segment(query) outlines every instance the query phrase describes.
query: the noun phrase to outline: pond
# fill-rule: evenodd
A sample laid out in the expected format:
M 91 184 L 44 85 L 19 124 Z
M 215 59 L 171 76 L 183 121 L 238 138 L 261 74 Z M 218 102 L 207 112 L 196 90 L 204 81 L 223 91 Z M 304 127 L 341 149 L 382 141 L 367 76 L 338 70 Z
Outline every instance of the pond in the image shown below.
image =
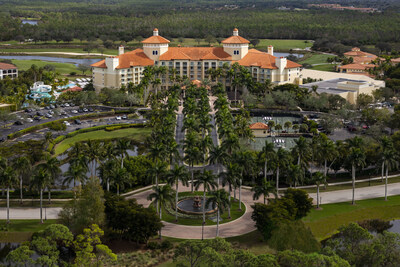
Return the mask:
M 393 220 L 389 222 L 393 225 L 386 231 L 391 232 L 395 233 L 400 234 L 400 220 Z
M 272 54 L 276 57 L 286 57 L 290 55 L 297 56 L 295 57 L 300 58 L 304 57 L 304 54 L 291 53 L 275 52 Z
M 22 23 L 23 24 L 37 25 L 39 21 L 40 20 L 32 20 L 24 19 L 21 21 Z
M 56 57 L 38 56 L 34 56 L 26 55 L 20 56 L 16 55 L 8 56 L 0 55 L 0 59 L 21 60 L 38 60 L 51 62 L 62 63 L 69 63 L 73 64 L 77 67 L 80 63 L 81 64 L 89 66 L 94 63 L 98 62 L 101 59 L 78 59 L 70 58 Z

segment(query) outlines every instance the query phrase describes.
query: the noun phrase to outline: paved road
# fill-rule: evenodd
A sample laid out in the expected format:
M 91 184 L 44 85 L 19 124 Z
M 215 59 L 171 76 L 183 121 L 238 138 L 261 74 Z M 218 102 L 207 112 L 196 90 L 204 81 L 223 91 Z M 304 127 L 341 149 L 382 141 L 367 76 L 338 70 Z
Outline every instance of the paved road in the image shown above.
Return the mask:
M 17 219 L 40 219 L 40 208 L 11 208 L 10 211 L 10 220 Z M 50 208 L 43 208 L 43 219 L 45 219 L 45 212 L 47 216 L 47 219 L 56 219 L 58 218 L 58 214 L 61 210 L 63 208 L 59 207 L 54 207 Z M 0 218 L 2 219 L 6 219 L 7 214 L 6 212 L 6 208 L 0 208 Z

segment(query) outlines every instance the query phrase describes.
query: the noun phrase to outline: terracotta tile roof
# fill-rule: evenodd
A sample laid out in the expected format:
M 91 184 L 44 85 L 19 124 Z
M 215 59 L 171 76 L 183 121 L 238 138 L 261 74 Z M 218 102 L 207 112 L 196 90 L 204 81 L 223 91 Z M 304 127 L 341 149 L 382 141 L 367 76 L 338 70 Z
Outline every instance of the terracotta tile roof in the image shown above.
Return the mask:
M 243 66 L 251 67 L 252 66 L 256 66 L 261 68 L 272 69 L 278 69 L 278 68 L 275 63 L 276 59 L 277 58 L 267 53 L 259 51 L 255 49 L 250 49 L 245 57 L 238 61 L 239 64 Z M 286 70 L 288 68 L 296 68 L 301 67 L 301 65 L 289 60 L 287 60 Z
M 375 65 L 371 64 L 349 64 L 341 66 L 338 68 L 343 69 L 351 69 L 364 70 L 369 69 L 375 67 Z
M 372 60 L 376 58 L 377 58 L 377 56 L 373 54 L 361 51 L 351 51 L 344 53 L 345 56 L 352 57 L 364 57 L 371 58 Z
M 250 125 L 249 126 L 250 129 L 255 130 L 268 130 L 269 128 L 267 124 L 259 122 L 255 122 L 257 123 L 254 123 Z
M 152 36 L 142 41 L 142 43 L 147 44 L 160 44 L 167 43 L 171 42 L 163 37 L 156 35 L 158 36 Z M 154 30 L 156 30 L 155 28 Z
M 400 63 L 400 56 L 399 58 L 391 59 L 391 62 L 396 63 Z
M 221 42 L 224 44 L 247 44 L 251 42 L 246 39 L 240 36 L 231 36 Z
M 0 62 L 0 69 L 4 69 L 8 70 L 9 69 L 17 69 L 17 68 L 16 66 L 12 64 L 4 63 Z
M 169 47 L 167 52 L 166 52 L 159 57 L 159 61 L 166 60 L 171 60 L 175 59 L 179 60 L 197 60 L 195 61 L 204 60 L 226 60 L 228 61 L 232 59 L 228 53 L 224 52 L 222 47 Z
M 72 87 L 62 91 L 63 92 L 69 92 L 69 91 L 73 92 L 78 91 L 82 91 L 83 89 L 81 87 L 77 86 L 73 87 Z
M 125 53 L 116 57 L 119 58 L 119 64 L 116 69 L 123 69 L 128 68 L 134 66 L 143 66 L 154 65 L 154 61 L 147 57 L 143 51 L 142 49 L 135 49 L 135 50 L 128 52 Z M 95 63 L 91 65 L 92 67 L 105 68 L 106 68 L 105 60 L 101 60 L 101 61 Z

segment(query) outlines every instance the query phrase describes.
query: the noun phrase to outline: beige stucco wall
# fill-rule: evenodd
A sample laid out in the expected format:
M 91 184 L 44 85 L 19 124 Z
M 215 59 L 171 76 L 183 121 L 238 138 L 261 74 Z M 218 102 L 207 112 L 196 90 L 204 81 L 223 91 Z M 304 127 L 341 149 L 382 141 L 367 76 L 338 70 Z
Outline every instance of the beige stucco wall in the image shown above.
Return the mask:
M 253 129 L 252 131 L 255 137 L 267 137 L 269 135 L 268 130 L 263 130 Z

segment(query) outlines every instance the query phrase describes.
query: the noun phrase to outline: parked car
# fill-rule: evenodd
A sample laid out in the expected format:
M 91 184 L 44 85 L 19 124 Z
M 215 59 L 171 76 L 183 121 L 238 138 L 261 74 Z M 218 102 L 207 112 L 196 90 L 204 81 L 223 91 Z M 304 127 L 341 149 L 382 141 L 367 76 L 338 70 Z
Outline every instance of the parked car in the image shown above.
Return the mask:
M 121 116 L 116 116 L 116 120 L 121 120 L 122 119 Z
M 67 126 L 68 126 L 72 125 L 67 121 L 62 122 Z
M 128 119 L 127 115 L 123 115 L 122 118 L 123 120 L 127 120 Z
M 31 118 L 27 118 L 27 120 L 26 118 L 27 122 L 32 123 L 34 120 Z
M 66 107 L 68 107 L 71 106 L 67 103 L 66 102 L 64 106 Z
M 61 108 L 66 107 L 64 103 L 60 104 L 60 107 L 63 107 Z
M 63 110 L 62 112 L 61 110 L 61 115 L 66 115 L 67 113 L 67 112 Z
M 35 115 L 39 116 L 43 116 L 43 113 L 39 111 L 35 113 L 37 114 Z
M 19 121 L 15 121 L 14 124 L 17 125 L 23 125 L 23 122 L 18 120 Z
M 46 110 L 50 110 L 51 109 L 50 106 L 46 106 L 45 108 Z
M 87 108 L 83 108 L 83 112 L 88 112 L 88 109 Z
M 46 114 L 45 117 L 47 118 L 51 118 L 54 117 L 50 114 Z
M 79 119 L 75 119 L 74 122 L 75 124 L 80 125 L 81 125 L 81 121 Z
M 80 113 L 84 112 L 83 111 L 83 109 L 79 108 L 78 111 Z
M 69 106 L 74 107 L 76 105 L 74 103 L 70 103 Z
M 76 110 L 71 110 L 71 113 L 77 114 L 79 112 Z
M 51 103 L 49 107 L 51 108 L 49 109 L 54 109 L 56 107 L 52 104 Z
M 48 114 L 54 115 L 54 111 L 50 110 L 49 109 Z
M 93 112 L 95 110 L 93 108 L 89 107 L 88 110 L 89 112 Z
M 33 120 L 39 121 L 42 119 L 38 116 L 37 116 L 33 118 L 35 119 Z
M 25 108 L 25 112 L 29 113 L 33 111 L 31 108 L 27 108 L 26 110 Z

